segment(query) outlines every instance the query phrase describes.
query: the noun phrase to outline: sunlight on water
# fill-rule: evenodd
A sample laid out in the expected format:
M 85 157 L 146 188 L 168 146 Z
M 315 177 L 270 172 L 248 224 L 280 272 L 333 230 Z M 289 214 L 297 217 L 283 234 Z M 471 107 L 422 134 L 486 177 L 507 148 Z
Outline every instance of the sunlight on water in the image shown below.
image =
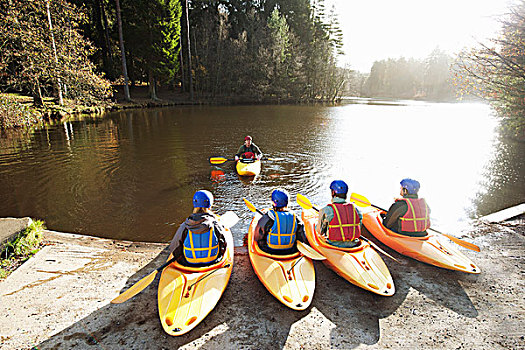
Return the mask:
M 191 198 L 196 189 L 210 189 L 216 197 L 214 209 L 219 213 L 234 209 L 242 220 L 232 229 L 236 244 L 240 244 L 253 215 L 244 205 L 241 197 L 246 197 L 259 208 L 269 207 L 271 190 L 277 187 L 286 188 L 293 196 L 291 208 L 299 210 L 295 197 L 300 192 L 321 206 L 330 200 L 329 183 L 336 178 L 348 181 L 351 191 L 364 195 L 377 206 L 388 207 L 399 193 L 399 181 L 406 176 L 421 181 L 421 194 L 429 202 L 435 227 L 455 233 L 466 227 L 470 216 L 478 216 L 519 203 L 523 199 L 524 145 L 497 138 L 497 122 L 485 104 L 444 104 L 401 101 L 375 104 L 363 99 L 357 103 L 333 107 L 315 106 L 279 106 L 185 107 L 118 112 L 100 121 L 87 119 L 46 127 L 28 136 L 21 133 L 9 133 L 0 138 L 0 216 L 28 216 L 44 219 L 50 229 L 122 239 L 153 241 L 168 241 L 182 220 L 192 211 Z M 277 160 L 263 162 L 262 174 L 254 179 L 243 179 L 236 174 L 231 161 L 218 166 L 209 165 L 208 158 L 212 156 L 232 157 L 249 133 L 265 154 Z

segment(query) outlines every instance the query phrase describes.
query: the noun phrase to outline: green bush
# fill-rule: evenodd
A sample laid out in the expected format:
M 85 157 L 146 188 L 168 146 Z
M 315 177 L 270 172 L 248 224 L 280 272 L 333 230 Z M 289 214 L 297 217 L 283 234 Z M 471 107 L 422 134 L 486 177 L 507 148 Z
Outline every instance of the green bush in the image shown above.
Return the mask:
M 16 98 L 17 97 L 6 94 L 0 94 L 0 128 L 4 129 L 8 127 L 18 127 L 29 126 L 42 121 L 42 117 L 41 112 L 26 104 L 18 102 Z

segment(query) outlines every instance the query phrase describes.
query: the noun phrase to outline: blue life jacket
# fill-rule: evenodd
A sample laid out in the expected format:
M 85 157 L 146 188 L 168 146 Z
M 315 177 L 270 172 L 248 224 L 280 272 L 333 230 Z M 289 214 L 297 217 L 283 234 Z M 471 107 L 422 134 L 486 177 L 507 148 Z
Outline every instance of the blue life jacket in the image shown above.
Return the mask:
M 288 249 L 293 247 L 296 240 L 296 230 L 297 232 L 296 216 L 293 212 L 285 211 L 280 211 L 270 210 L 274 213 L 275 219 L 273 225 L 270 231 L 267 236 L 267 244 L 269 248 L 279 250 Z
M 212 262 L 219 256 L 219 243 L 213 228 L 211 230 L 198 234 L 189 230 L 183 244 L 184 251 L 184 255 L 188 263 L 193 264 L 199 264 Z

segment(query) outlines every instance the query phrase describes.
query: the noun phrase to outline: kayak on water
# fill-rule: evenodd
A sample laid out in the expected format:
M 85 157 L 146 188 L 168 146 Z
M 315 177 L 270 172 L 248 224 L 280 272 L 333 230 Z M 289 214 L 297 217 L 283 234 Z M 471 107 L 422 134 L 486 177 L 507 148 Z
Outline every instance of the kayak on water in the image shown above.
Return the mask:
M 158 307 L 160 320 L 164 330 L 170 335 L 177 336 L 187 333 L 199 324 L 216 306 L 229 282 L 233 267 L 234 246 L 231 232 L 227 227 L 224 234 L 228 246 L 221 261 L 213 265 L 202 267 L 189 267 L 176 262 L 172 263 L 163 270 L 158 287 Z
M 260 160 L 248 159 L 241 159 L 236 163 L 236 167 L 237 173 L 241 176 L 257 176 L 261 171 L 261 162 Z
M 315 288 L 315 272 L 313 262 L 309 258 L 302 256 L 299 252 L 289 255 L 274 255 L 262 251 L 254 240 L 254 232 L 261 215 L 256 213 L 249 227 L 248 238 L 248 246 L 249 258 L 255 272 L 259 279 L 271 294 L 284 304 L 289 307 L 295 310 L 304 310 L 311 304 Z
M 395 292 L 395 288 L 393 280 L 387 266 L 377 252 L 366 242 L 362 239 L 360 245 L 354 248 L 341 248 L 329 245 L 320 238 L 315 231 L 315 225 L 318 219 L 318 212 L 313 209 L 304 209 L 302 212 L 302 217 L 305 227 L 306 235 L 311 247 L 327 258 L 322 262 L 339 275 L 351 283 L 364 289 L 383 296 L 392 296 Z
M 448 243 L 443 235 L 430 233 L 426 236 L 422 237 L 411 237 L 399 234 L 390 230 L 383 225 L 379 210 L 374 210 L 363 214 L 363 223 L 369 232 L 385 245 L 404 255 L 415 259 L 425 263 L 448 269 L 460 271 L 474 274 L 478 274 L 482 271 L 467 257 Z

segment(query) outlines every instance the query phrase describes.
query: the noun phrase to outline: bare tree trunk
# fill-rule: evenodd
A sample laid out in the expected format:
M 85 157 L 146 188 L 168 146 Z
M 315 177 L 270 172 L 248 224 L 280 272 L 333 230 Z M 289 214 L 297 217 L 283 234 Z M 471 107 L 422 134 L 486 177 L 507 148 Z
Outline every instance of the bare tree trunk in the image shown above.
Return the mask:
M 109 33 L 109 26 L 107 17 L 104 4 L 104 0 L 99 0 L 100 10 L 102 19 L 102 23 L 104 28 L 104 33 L 105 43 L 107 51 L 106 56 L 108 61 L 106 69 L 108 70 L 108 75 L 110 79 L 114 79 L 113 64 L 113 59 L 111 47 L 111 43 Z
M 49 28 L 51 36 L 52 46 L 53 48 L 56 67 L 58 70 L 58 65 L 59 63 L 57 53 L 55 40 L 53 30 L 51 17 L 50 10 L 50 0 L 46 0 L 46 5 L 48 20 Z M 63 105 L 63 97 L 62 93 L 61 80 L 59 76 L 57 78 L 57 85 L 58 95 L 59 105 Z
M 119 0 L 116 0 L 117 16 L 119 35 L 119 39 L 121 52 L 122 62 L 122 70 L 124 78 L 124 92 L 126 101 L 131 101 L 129 90 L 129 80 L 127 71 L 127 67 L 125 53 L 125 49 L 124 44 L 122 27 L 121 12 Z
M 151 69 L 148 72 L 148 84 L 150 96 L 151 99 L 155 101 L 159 100 L 156 91 L 156 80 Z
M 189 16 L 188 9 L 188 1 L 184 0 L 184 5 L 185 9 L 184 9 L 186 20 L 186 28 L 187 46 L 186 51 L 187 55 L 187 59 L 188 81 L 188 87 L 190 96 L 190 100 L 193 100 L 193 88 L 192 75 L 191 66 L 192 68 L 191 59 L 191 55 L 190 34 Z
M 38 79 L 35 79 L 35 83 L 34 83 L 32 91 L 33 95 L 33 104 L 36 106 L 42 106 L 44 105 L 41 90 L 40 84 Z
M 186 80 L 184 67 L 183 52 L 183 47 L 182 32 L 179 38 L 180 44 L 179 58 L 180 62 L 181 82 L 181 91 L 184 92 L 186 87 Z

